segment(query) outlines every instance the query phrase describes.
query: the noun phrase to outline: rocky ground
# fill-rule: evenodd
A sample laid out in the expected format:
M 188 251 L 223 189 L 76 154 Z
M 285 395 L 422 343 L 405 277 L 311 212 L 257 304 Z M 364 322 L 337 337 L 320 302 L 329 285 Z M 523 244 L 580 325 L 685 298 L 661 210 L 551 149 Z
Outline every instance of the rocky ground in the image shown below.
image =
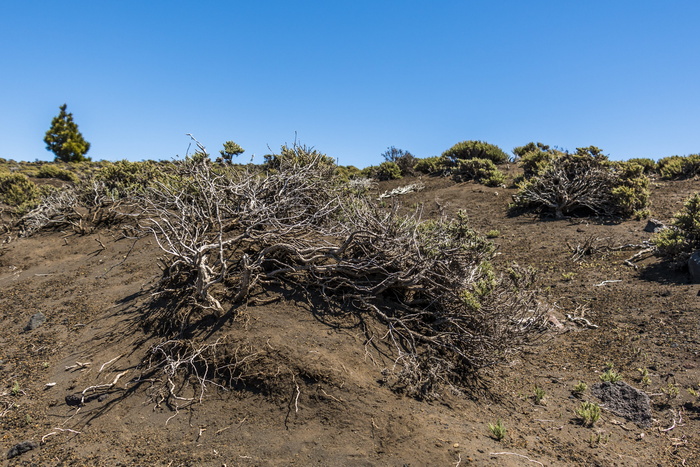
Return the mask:
M 406 211 L 421 207 L 426 217 L 466 210 L 474 227 L 492 237 L 499 249 L 498 263 L 537 267 L 542 298 L 553 304 L 552 327 L 543 339 L 509 364 L 486 370 L 469 395 L 444 394 L 433 400 L 418 400 L 398 395 L 384 384 L 382 370 L 387 364 L 368 345 L 359 323 L 289 296 L 270 296 L 241 310 L 205 339 L 246 355 L 265 355 L 265 365 L 251 367 L 265 385 L 229 389 L 208 385 L 203 392 L 193 379 L 181 385 L 181 395 L 189 394 L 195 401 L 164 402 L 161 373 L 148 371 L 148 356 L 157 340 L 142 327 L 145 304 L 160 273 L 158 258 L 163 254 L 150 238 L 135 240 L 117 226 L 81 236 L 69 231 L 44 232 L 24 239 L 11 232 L 4 235 L 0 258 L 0 443 L 3 453 L 17 454 L 2 465 L 376 465 L 623 466 L 700 465 L 700 398 L 692 393 L 700 390 L 700 284 L 691 284 L 687 273 L 649 256 L 631 266 L 626 262 L 652 234 L 644 230 L 648 221 L 583 218 L 548 220 L 527 215 L 509 216 L 507 208 L 515 189 L 489 187 L 442 178 L 423 177 L 381 183 L 377 193 L 413 183 L 424 184 L 423 190 L 383 201 L 400 203 Z M 698 181 L 653 181 L 651 216 L 666 222 L 698 188 Z M 615 397 L 628 405 L 616 408 L 613 400 L 602 401 L 601 375 L 609 369 L 635 390 Z M 581 425 L 575 412 L 584 400 L 604 405 L 600 419 L 591 426 Z M 500 420 L 508 432 L 498 441 L 489 428 Z M 37 312 L 46 317 L 34 330 L 26 327 Z M 581 395 L 573 390 L 581 381 L 588 387 Z M 572 253 L 588 246 L 588 253 L 576 259 Z M 30 451 L 10 450 L 24 441 Z M 647 394 L 649 399 L 646 417 L 643 401 Z

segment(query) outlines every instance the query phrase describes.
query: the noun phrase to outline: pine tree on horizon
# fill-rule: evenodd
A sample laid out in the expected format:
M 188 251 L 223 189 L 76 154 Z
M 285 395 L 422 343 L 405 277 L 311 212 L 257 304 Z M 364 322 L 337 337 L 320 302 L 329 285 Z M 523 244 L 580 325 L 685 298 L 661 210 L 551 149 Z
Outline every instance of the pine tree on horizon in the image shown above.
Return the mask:
M 91 158 L 84 156 L 90 148 L 90 143 L 86 141 L 78 130 L 78 126 L 73 120 L 72 113 L 66 112 L 67 104 L 62 104 L 59 115 L 53 118 L 51 123 L 51 127 L 46 133 L 44 140 L 47 146 L 46 149 L 55 154 L 55 161 L 74 162 L 89 161 Z

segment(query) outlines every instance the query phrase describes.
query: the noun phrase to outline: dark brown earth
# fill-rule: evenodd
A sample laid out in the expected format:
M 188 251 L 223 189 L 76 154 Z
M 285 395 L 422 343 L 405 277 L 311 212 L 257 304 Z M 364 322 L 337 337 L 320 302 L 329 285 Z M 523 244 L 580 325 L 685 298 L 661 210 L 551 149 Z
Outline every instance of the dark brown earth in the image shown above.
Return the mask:
M 554 316 L 562 325 L 508 365 L 488 369 L 470 394 L 458 396 L 446 392 L 435 400 L 421 401 L 398 395 L 383 383 L 382 368 L 388 364 L 366 345 L 364 334 L 352 320 L 337 318 L 301 301 L 281 299 L 235 311 L 236 316 L 207 339 L 266 356 L 266 364 L 257 370 L 265 385 L 225 390 L 210 384 L 204 394 L 187 385 L 180 392 L 195 397 L 195 402 L 160 403 L 161 377 L 142 366 L 155 339 L 143 332 L 144 305 L 160 273 L 157 258 L 163 254 L 151 239 L 126 239 L 118 226 L 82 236 L 69 232 L 47 232 L 26 239 L 5 233 L 0 256 L 0 444 L 3 465 L 382 465 L 617 466 L 700 465 L 700 400 L 687 389 L 700 390 L 700 285 L 689 283 L 688 275 L 651 256 L 637 263 L 637 270 L 624 262 L 639 250 L 613 248 L 647 242 L 646 221 L 582 218 L 552 221 L 527 215 L 509 216 L 506 209 L 515 190 L 454 182 L 445 178 L 422 178 L 426 189 L 394 199 L 407 210 L 422 207 L 425 218 L 465 209 L 475 228 L 494 237 L 501 266 L 515 262 L 538 269 L 542 298 L 555 305 Z M 600 420 L 590 428 L 578 424 L 574 412 L 583 400 L 599 402 L 589 390 L 610 363 L 626 382 L 651 396 L 652 425 L 644 428 L 604 409 Z M 668 222 L 685 199 L 700 188 L 698 180 L 658 181 L 653 182 L 652 217 Z M 6 461 L 4 456 L 15 444 L 33 440 L 39 447 Z M 570 249 L 593 239 L 596 252 L 576 262 Z M 487 425 L 501 419 L 508 431 L 505 440 L 494 440 Z M 31 316 L 41 311 L 47 321 L 37 329 L 24 331 Z M 70 397 L 98 384 L 105 386 L 87 391 L 84 406 L 69 405 Z M 381 184 L 380 192 L 419 180 L 405 179 Z M 598 328 L 579 326 L 565 315 L 583 316 Z M 579 400 L 571 391 L 580 380 L 590 387 Z M 545 391 L 544 401 L 535 404 L 535 386 Z M 644 385 L 639 369 L 647 369 L 650 382 Z

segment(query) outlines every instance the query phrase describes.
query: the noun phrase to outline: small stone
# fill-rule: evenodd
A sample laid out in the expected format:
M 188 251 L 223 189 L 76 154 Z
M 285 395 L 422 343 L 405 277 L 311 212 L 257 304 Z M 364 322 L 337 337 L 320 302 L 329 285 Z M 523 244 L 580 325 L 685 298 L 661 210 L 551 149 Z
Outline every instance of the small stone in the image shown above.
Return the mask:
M 77 394 L 71 394 L 65 397 L 65 401 L 68 406 L 81 406 L 82 404 L 82 399 L 81 395 Z
M 38 448 L 38 444 L 32 441 L 24 441 L 26 442 L 19 443 L 12 447 L 7 453 L 7 459 L 11 459 L 31 450 Z
M 700 283 L 700 252 L 694 252 L 688 260 L 688 268 L 693 283 Z
M 609 411 L 630 421 L 634 422 L 641 427 L 647 427 L 651 425 L 652 417 L 650 400 L 647 394 L 623 382 L 620 381 L 616 382 L 604 382 L 593 385 L 591 389 L 591 393 L 601 400 Z
M 454 443 L 453 446 L 453 448 L 457 449 L 460 446 L 459 443 Z
M 644 229 L 645 232 L 656 233 L 657 233 L 667 228 L 665 224 L 660 221 L 653 219 L 649 219 Z
M 46 318 L 44 314 L 40 312 L 33 314 L 32 316 L 29 321 L 29 322 L 25 328 L 25 331 L 30 331 L 35 329 L 41 326 L 46 320 Z

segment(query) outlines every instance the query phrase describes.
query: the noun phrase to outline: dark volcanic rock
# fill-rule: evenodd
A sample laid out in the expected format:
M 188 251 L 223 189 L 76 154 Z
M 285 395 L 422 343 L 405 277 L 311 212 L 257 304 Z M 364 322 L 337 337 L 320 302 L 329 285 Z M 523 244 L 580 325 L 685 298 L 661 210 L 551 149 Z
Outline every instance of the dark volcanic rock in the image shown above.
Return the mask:
M 657 233 L 667 228 L 665 224 L 655 219 L 649 219 L 646 226 L 645 225 L 644 231 L 652 233 Z
M 693 283 L 700 283 L 700 251 L 699 251 L 692 254 L 688 260 L 688 268 Z
M 81 394 L 70 394 L 65 397 L 65 401 L 68 406 L 81 406 L 82 404 L 82 398 Z
M 591 392 L 602 401 L 604 407 L 617 415 L 634 422 L 641 427 L 648 427 L 651 423 L 652 416 L 650 400 L 647 394 L 623 382 L 619 381 L 614 383 L 610 382 L 605 382 L 594 385 L 591 389 Z
M 38 448 L 38 444 L 32 441 L 24 441 L 26 442 L 19 443 L 14 446 L 8 450 L 7 455 L 7 459 L 11 459 L 31 450 Z

